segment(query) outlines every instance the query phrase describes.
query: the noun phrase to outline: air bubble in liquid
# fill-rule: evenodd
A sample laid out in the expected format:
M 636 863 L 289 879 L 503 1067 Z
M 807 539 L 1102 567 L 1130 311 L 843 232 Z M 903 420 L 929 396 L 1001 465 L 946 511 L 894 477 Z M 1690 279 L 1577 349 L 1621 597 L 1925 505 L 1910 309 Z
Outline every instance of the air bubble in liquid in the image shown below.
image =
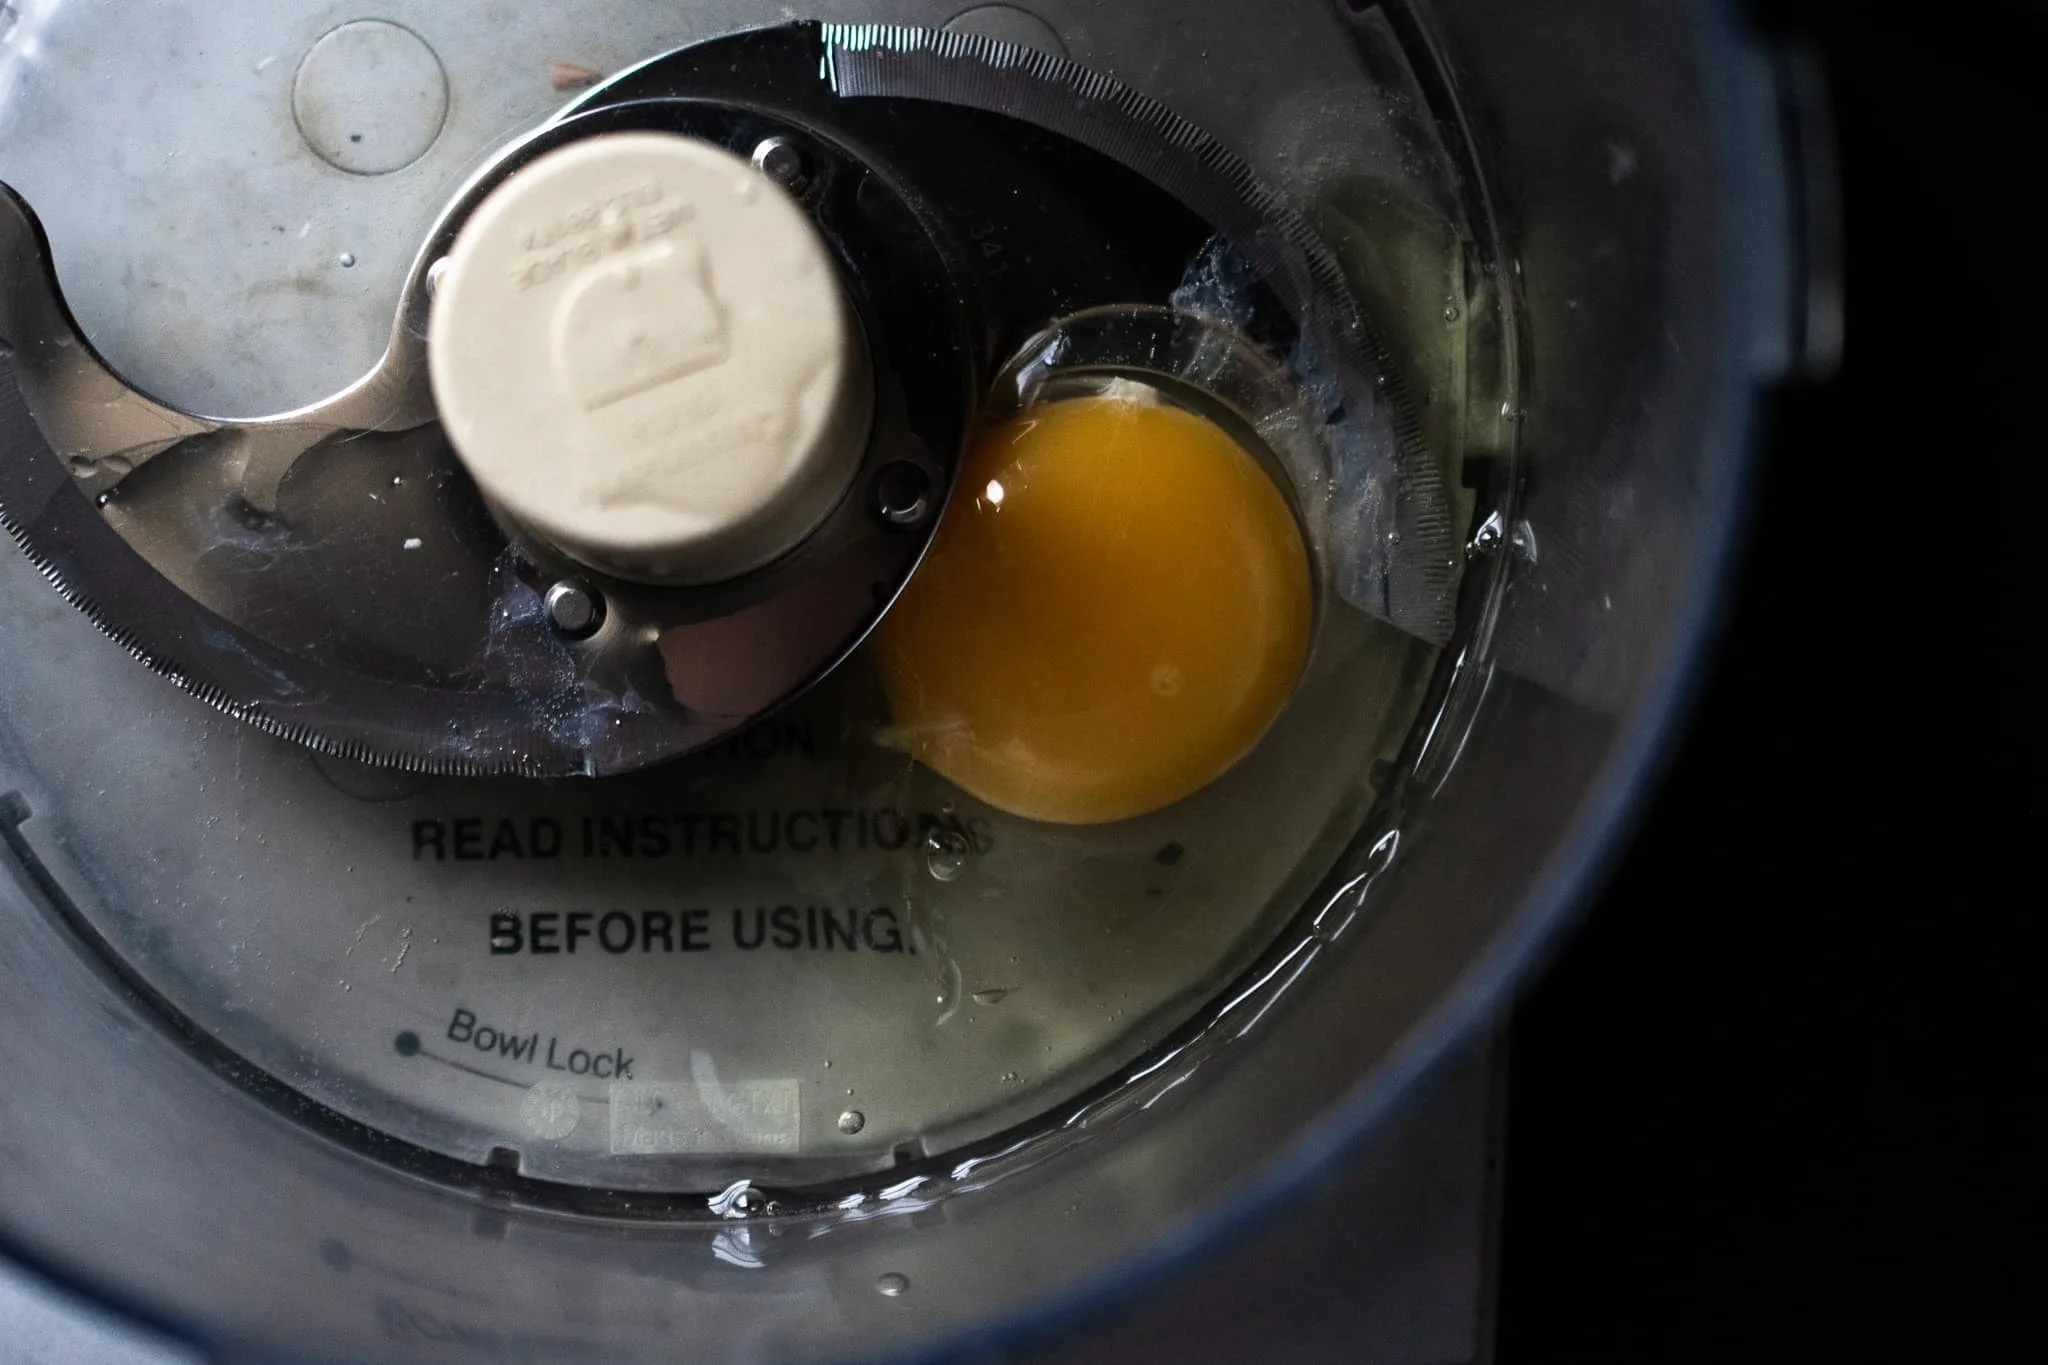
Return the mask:
M 876 1288 L 879 1293 L 887 1297 L 899 1297 L 907 1293 L 910 1283 L 908 1277 L 898 1272 L 888 1272 L 879 1276 L 876 1282 Z
M 927 869 L 934 879 L 941 882 L 957 881 L 965 872 L 970 849 L 968 841 L 964 834 L 954 830 L 933 829 L 926 834 L 922 845 Z
M 837 1127 L 841 1133 L 850 1136 L 860 1133 L 866 1125 L 865 1115 L 859 1110 L 848 1110 L 841 1114 L 837 1122 Z

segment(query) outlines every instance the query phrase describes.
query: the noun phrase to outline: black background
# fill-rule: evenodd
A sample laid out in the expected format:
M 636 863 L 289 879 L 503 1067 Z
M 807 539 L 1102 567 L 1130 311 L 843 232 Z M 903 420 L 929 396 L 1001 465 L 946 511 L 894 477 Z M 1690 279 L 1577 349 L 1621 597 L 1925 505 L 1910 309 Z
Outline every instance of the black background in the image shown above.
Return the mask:
M 1964 1360 L 2040 1350 L 2047 1133 L 2039 779 L 2039 552 L 2048 451 L 2043 145 L 2048 141 L 2048 4 L 1758 5 L 1765 25 L 1804 32 L 1826 52 L 1837 98 L 1848 243 L 1849 352 L 1838 381 L 1786 394 L 1778 403 L 1742 581 L 1694 727 L 1608 892 L 1519 1012 L 1512 1034 L 1498 1353 L 1502 1361 Z

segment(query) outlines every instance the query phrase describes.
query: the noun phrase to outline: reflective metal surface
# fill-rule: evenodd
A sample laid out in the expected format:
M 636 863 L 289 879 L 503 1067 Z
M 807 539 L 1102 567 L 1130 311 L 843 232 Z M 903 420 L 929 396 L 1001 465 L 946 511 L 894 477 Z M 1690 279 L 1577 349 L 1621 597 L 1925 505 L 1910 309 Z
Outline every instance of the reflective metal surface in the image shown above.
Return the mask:
M 23 543 L 72 595 L 164 672 L 236 714 L 339 753 L 433 771 L 602 772 L 632 769 L 715 742 L 822 674 L 858 642 L 921 555 L 928 523 L 877 521 L 866 489 L 883 468 L 912 464 L 935 491 L 948 488 L 975 372 L 947 269 L 905 208 L 877 217 L 884 182 L 819 146 L 833 169 L 810 200 L 868 294 L 864 313 L 880 344 L 878 423 L 855 492 L 792 556 L 730 585 L 690 592 L 606 581 L 606 623 L 567 649 L 537 622 L 540 594 L 577 567 L 529 539 L 510 552 L 430 423 L 423 342 L 429 273 L 468 213 L 501 177 L 560 143 L 616 127 L 657 125 L 711 138 L 746 136 L 762 119 L 707 110 L 612 111 L 599 104 L 520 142 L 493 162 L 447 207 L 415 260 L 384 361 L 340 396 L 298 412 L 249 422 L 214 422 L 177 413 L 126 388 L 75 333 L 50 275 L 47 246 L 32 216 L 12 197 L 3 208 L 10 280 L 0 326 L 14 346 L 22 415 L 48 431 L 65 468 L 123 542 L 99 531 L 83 502 L 52 484 L 34 429 L 15 422 L 2 504 Z M 718 664 L 719 686 L 678 696 L 665 659 L 702 652 L 707 627 L 730 653 L 734 618 L 808 643 L 775 659 L 737 657 Z
M 509 555 L 432 431 L 405 436 L 430 417 L 421 352 L 431 273 L 465 217 L 497 181 L 564 141 L 631 126 L 685 131 L 784 162 L 863 295 L 880 377 L 879 422 L 860 487 L 890 464 L 917 464 L 937 495 L 946 490 L 976 372 L 1065 307 L 1149 296 L 1146 283 L 1101 276 L 1072 211 L 1029 228 L 977 227 L 992 205 L 949 174 L 959 163 L 999 161 L 965 123 L 933 114 L 935 100 L 1077 137 L 1192 209 L 1217 237 L 1216 279 L 1236 270 L 1276 297 L 1291 331 L 1276 338 L 1315 390 L 1316 418 L 1338 446 L 1331 492 L 1352 528 L 1336 566 L 1346 599 L 1436 644 L 1449 637 L 1460 566 L 1450 495 L 1383 343 L 1352 306 L 1345 276 L 1309 227 L 1237 158 L 1156 103 L 1048 55 L 953 33 L 830 27 L 763 31 L 644 64 L 587 94 L 562 118 L 495 158 L 444 211 L 414 261 L 384 361 L 341 395 L 302 411 L 247 423 L 205 422 L 125 390 L 69 325 L 37 226 L 19 202 L 9 205 L 14 286 L 0 328 L 14 335 L 26 412 L 55 433 L 58 456 L 127 544 L 118 547 L 36 470 L 26 429 L 0 499 L 30 553 L 146 659 L 234 713 L 346 755 L 441 772 L 616 773 L 705 746 L 799 690 L 857 643 L 923 550 L 916 522 L 874 521 L 857 495 L 790 558 L 723 589 L 683 592 L 604 582 L 607 624 L 565 651 L 558 634 L 527 629 L 538 594 L 576 567 L 517 533 Z M 803 637 L 809 647 L 767 666 L 751 652 L 717 670 L 747 679 L 743 706 L 720 684 L 717 704 L 673 687 L 677 654 L 730 651 L 733 629 L 699 645 L 694 628 L 738 612 L 768 613 L 756 630 Z M 1189 260 L 1155 208 L 1131 202 L 1111 240 L 1137 232 L 1133 259 Z M 1190 278 L 1174 296 L 1251 326 L 1260 310 L 1247 288 Z M 134 568 L 131 548 L 168 582 Z M 184 639 L 158 627 L 188 617 Z
M 832 199 L 819 208 L 884 300 L 866 311 L 881 341 L 908 356 L 912 374 L 881 356 L 878 421 L 854 493 L 794 554 L 729 586 L 687 591 L 604 581 L 606 628 L 585 633 L 572 650 L 543 624 L 541 594 L 580 568 L 542 544 L 518 537 L 511 551 L 433 427 L 424 369 L 425 277 L 466 213 L 498 177 L 554 145 L 620 119 L 600 110 L 520 143 L 452 205 L 419 256 L 384 363 L 341 396 L 301 412 L 248 423 L 216 423 L 176 413 L 124 387 L 70 328 L 34 218 L 11 196 L 0 208 L 11 286 L 0 320 L 16 361 L 0 382 L 21 396 L 7 403 L 9 456 L 0 491 L 9 527 L 66 592 L 163 673 L 234 714 L 330 751 L 429 771 L 559 773 L 629 770 L 715 742 L 824 673 L 857 643 L 921 555 L 928 526 L 877 519 L 866 489 L 883 468 L 910 463 L 943 490 L 961 440 L 974 365 L 949 302 L 953 287 L 928 243 L 842 221 Z M 775 659 L 733 657 L 717 667 L 725 685 L 678 696 L 664 657 L 700 653 L 707 628 L 729 644 L 736 618 L 807 642 Z M 683 114 L 699 135 L 719 131 Z

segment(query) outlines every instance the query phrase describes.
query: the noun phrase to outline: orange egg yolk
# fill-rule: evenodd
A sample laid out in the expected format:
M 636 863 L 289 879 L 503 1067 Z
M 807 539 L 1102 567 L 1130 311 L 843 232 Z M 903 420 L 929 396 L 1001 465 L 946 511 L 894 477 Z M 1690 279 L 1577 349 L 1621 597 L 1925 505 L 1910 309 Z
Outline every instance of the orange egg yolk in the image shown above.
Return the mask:
M 899 740 L 922 762 L 986 804 L 1029 819 L 1066 824 L 1111 822 L 1164 808 L 1211 783 L 1250 751 L 1278 715 L 1306 662 L 1313 614 L 1309 561 L 1297 522 L 1278 488 L 1257 461 L 1219 426 L 1165 403 L 1102 396 L 1050 402 L 985 433 L 964 461 L 961 482 L 924 565 L 878 632 L 878 657 Z

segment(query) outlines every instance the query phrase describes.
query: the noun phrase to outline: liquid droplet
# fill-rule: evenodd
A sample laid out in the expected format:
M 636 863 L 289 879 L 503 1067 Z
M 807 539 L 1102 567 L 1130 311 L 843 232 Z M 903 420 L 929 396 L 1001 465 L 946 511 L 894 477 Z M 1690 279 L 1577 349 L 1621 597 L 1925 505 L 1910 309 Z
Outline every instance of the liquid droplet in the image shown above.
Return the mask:
M 1368 875 L 1376 876 L 1385 871 L 1397 854 L 1400 842 L 1400 830 L 1390 830 L 1374 843 L 1368 851 L 1365 862 L 1365 870 Z
M 878 1277 L 876 1284 L 877 1291 L 885 1297 L 899 1297 L 907 1293 L 911 1283 L 906 1275 L 895 1272 L 887 1272 Z
M 764 1195 L 752 1188 L 750 1180 L 739 1180 L 708 1200 L 708 1208 L 715 1215 L 726 1218 L 742 1218 L 765 1212 L 767 1208 L 767 1201 Z
M 353 268 L 357 263 L 357 258 L 354 253 L 346 251 L 340 254 L 338 261 L 342 268 Z
M 925 834 L 923 849 L 928 872 L 937 881 L 950 883 L 957 880 L 964 874 L 971 849 L 965 835 L 954 830 L 934 829 Z
M 1474 557 L 1489 555 L 1498 550 L 1505 539 L 1504 523 L 1501 514 L 1495 511 L 1475 531 L 1468 545 L 1468 554 Z
M 850 1136 L 860 1133 L 866 1125 L 865 1115 L 859 1110 L 847 1110 L 840 1115 L 837 1124 L 839 1131 L 843 1134 Z

